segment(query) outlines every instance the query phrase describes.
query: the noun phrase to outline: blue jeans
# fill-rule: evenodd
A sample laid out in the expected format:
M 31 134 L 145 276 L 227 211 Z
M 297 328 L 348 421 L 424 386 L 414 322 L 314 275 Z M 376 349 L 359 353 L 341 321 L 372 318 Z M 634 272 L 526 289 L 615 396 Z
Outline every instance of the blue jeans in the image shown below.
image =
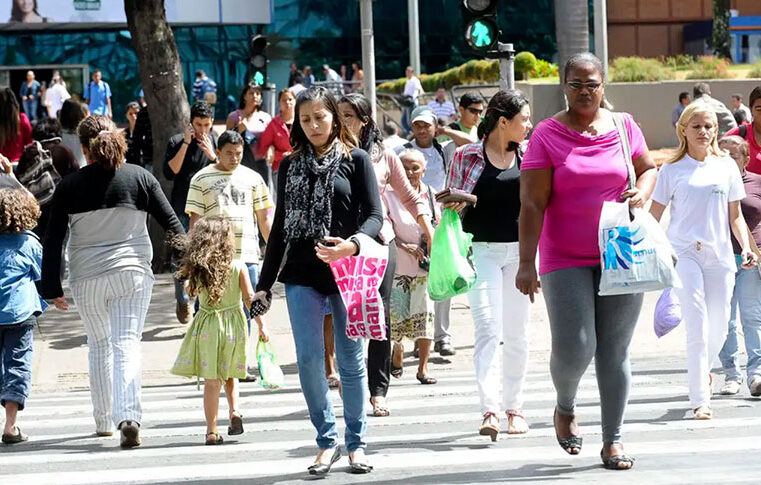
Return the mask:
M 174 278 L 175 299 L 178 304 L 182 304 L 187 305 L 189 301 L 189 296 L 185 293 L 184 286 L 184 281 Z M 176 213 L 177 216 L 186 232 L 189 230 L 189 225 L 190 219 L 188 214 L 184 213 Z M 175 266 L 180 262 L 174 261 L 173 267 L 173 271 L 176 271 L 177 267 Z
M 30 121 L 33 121 L 37 119 L 37 111 L 39 103 L 38 99 L 36 98 L 33 100 L 27 100 L 29 99 L 23 101 L 23 109 Z
M 738 270 L 735 276 L 735 286 L 731 303 L 731 314 L 729 322 L 729 334 L 719 355 L 727 381 L 743 382 L 739 359 L 740 351 L 737 332 L 738 328 L 737 321 L 738 309 L 744 335 L 746 351 L 748 359 L 747 368 L 747 378 L 749 384 L 755 376 L 761 377 L 761 275 L 758 268 L 743 269 L 738 262 Z
M 258 267 L 256 263 L 246 263 L 250 280 L 253 288 L 255 289 L 258 281 Z M 243 302 L 244 312 L 246 316 L 248 323 L 248 330 L 250 335 L 251 329 L 251 322 L 250 309 L 246 307 L 245 302 Z
M 324 369 L 323 310 L 325 300 L 329 301 L 332 308 L 335 348 L 342 389 L 344 412 L 346 449 L 350 452 L 365 447 L 366 419 L 364 407 L 367 390 L 367 380 L 362 339 L 352 341 L 346 335 L 347 312 L 339 294 L 326 296 L 310 287 L 298 285 L 285 285 L 286 299 L 297 355 L 297 362 L 301 387 L 307 404 L 311 421 L 317 432 L 317 444 L 320 449 L 329 449 L 337 446 L 337 433 L 334 413 Z
M 31 375 L 33 356 L 33 332 L 36 318 L 32 316 L 22 322 L 8 325 L 0 325 L 0 403 L 4 407 L 7 401 L 16 402 L 20 411 L 24 409 L 25 401 L 29 395 L 31 384 Z

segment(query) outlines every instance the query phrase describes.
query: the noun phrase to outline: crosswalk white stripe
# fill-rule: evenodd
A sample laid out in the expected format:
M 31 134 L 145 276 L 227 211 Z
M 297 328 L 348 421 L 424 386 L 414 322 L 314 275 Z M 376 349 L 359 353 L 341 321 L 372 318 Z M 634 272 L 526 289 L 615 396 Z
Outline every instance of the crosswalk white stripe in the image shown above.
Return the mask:
M 104 468 L 88 471 L 48 472 L 7 475 L 3 477 L 5 483 L 42 485 L 75 483 L 84 484 L 141 482 L 149 483 L 195 479 L 218 479 L 241 477 L 254 477 L 293 474 L 305 470 L 311 459 L 266 460 L 266 467 L 256 467 L 252 461 L 190 465 L 125 468 Z M 388 454 L 382 453 L 370 456 L 371 462 L 379 470 L 405 469 L 413 466 L 418 469 L 440 467 L 443 453 L 447 455 L 447 466 L 471 466 L 475 464 L 500 462 L 508 466 L 541 456 L 543 462 L 568 462 L 583 463 L 587 460 L 600 460 L 594 456 L 598 450 L 585 448 L 579 457 L 570 457 L 558 451 L 557 446 L 536 446 L 511 448 L 509 454 L 499 447 L 476 449 L 459 448 L 452 451 L 420 451 Z M 761 441 L 756 437 L 737 438 L 651 441 L 627 444 L 627 452 L 639 457 L 654 455 L 683 454 L 713 452 L 750 452 L 761 451 Z M 705 470 L 710 471 L 715 465 L 712 460 L 705 460 L 702 467 L 691 470 L 697 475 Z M 337 470 L 346 464 L 345 458 L 336 465 Z
M 412 399 L 419 404 L 421 397 L 447 396 L 447 400 L 454 395 L 471 395 L 470 401 L 478 403 L 475 380 L 469 385 L 451 385 L 452 380 L 446 379 L 433 386 L 421 386 L 416 381 L 392 387 L 388 399 L 396 403 Z M 292 408 L 296 406 L 304 407 L 305 403 L 302 393 L 280 393 L 245 395 L 240 398 L 243 407 L 266 409 L 270 406 L 274 409 Z M 41 404 L 31 399 L 27 402 L 24 417 L 74 415 L 91 412 L 92 408 L 89 397 L 81 402 L 63 405 L 57 404 Z M 202 398 L 202 390 L 175 397 L 171 399 L 153 401 L 143 400 L 142 407 L 145 415 L 158 410 L 199 408 L 198 400 Z M 551 383 L 536 382 L 525 385 L 525 399 L 529 402 L 547 399 L 554 400 L 555 394 Z M 643 383 L 636 383 L 632 388 L 632 396 L 641 395 L 652 395 L 642 389 L 652 389 L 656 393 L 673 393 L 679 395 L 684 394 L 685 389 L 677 386 L 647 387 L 640 385 Z M 580 384 L 580 398 L 597 389 L 597 382 L 590 380 L 583 380 Z
M 203 447 L 197 445 L 161 448 L 136 448 L 130 452 L 130 459 L 160 458 L 178 456 L 201 456 L 228 455 L 232 447 L 236 453 L 278 451 L 312 447 L 316 446 L 314 440 L 269 440 L 265 442 L 247 443 L 237 443 L 231 447 Z M 711 421 L 697 421 L 690 419 L 669 422 L 666 427 L 661 423 L 629 423 L 624 425 L 624 433 L 648 432 L 650 437 L 654 433 L 665 433 L 680 430 L 706 429 L 719 428 L 723 429 L 738 428 L 748 429 L 761 426 L 761 417 L 753 418 L 718 418 Z M 376 437 L 372 436 L 372 424 L 368 434 L 368 446 L 370 451 L 377 447 L 398 443 L 407 443 L 412 447 L 445 439 L 449 444 L 488 444 L 488 438 L 477 435 L 478 421 L 473 424 L 471 436 L 463 438 L 457 438 L 461 433 L 446 432 L 384 435 Z M 102 459 L 110 460 L 114 458 L 114 450 L 85 453 L 45 453 L 0 455 L 0 466 L 10 466 L 47 463 L 92 462 Z M 554 429 L 550 428 L 533 429 L 526 435 L 507 436 L 503 431 L 501 440 L 516 440 L 538 438 L 554 438 Z M 581 425 L 580 432 L 584 437 L 598 436 L 602 433 L 599 425 Z M 93 438 L 89 440 L 77 440 L 80 444 L 96 441 L 105 442 L 110 441 L 116 444 L 116 440 L 112 438 Z M 201 443 L 203 431 L 201 427 L 195 427 L 194 437 Z
M 179 397 L 190 396 L 202 393 L 203 383 L 201 381 L 201 391 L 197 390 L 195 384 L 143 388 L 142 393 L 143 398 L 166 397 Z M 67 392 L 41 393 L 36 396 L 34 392 L 27 402 L 32 403 L 90 401 L 90 390 L 74 390 Z M 443 382 L 472 382 L 475 390 L 475 375 L 473 371 L 447 371 L 443 372 L 432 372 L 431 375 Z M 530 390 L 534 386 L 551 387 L 552 383 L 549 373 L 540 373 L 528 374 L 526 378 L 525 389 Z M 241 391 L 248 393 L 252 392 L 264 396 L 287 395 L 282 392 L 273 392 L 263 389 L 256 383 L 241 383 Z M 406 369 L 410 377 L 406 376 L 399 380 L 393 379 L 391 385 L 390 394 L 399 388 L 399 384 L 418 384 L 414 377 L 415 370 Z M 633 375 L 631 381 L 633 385 L 656 384 L 660 382 L 657 378 L 645 375 Z M 288 375 L 286 379 L 286 385 L 282 390 L 300 390 L 298 383 L 298 377 Z M 582 378 L 582 383 L 596 384 L 594 372 L 589 372 Z M 292 394 L 302 394 L 298 392 Z
M 199 407 L 198 411 L 161 413 L 144 422 L 143 436 L 152 437 L 198 435 L 199 426 L 186 426 L 168 427 L 162 426 L 169 423 L 182 423 L 191 420 L 199 422 L 204 421 L 202 409 Z M 370 421 L 370 426 L 398 426 L 413 422 L 417 424 L 435 424 L 459 422 L 468 422 L 479 423 L 482 418 L 481 412 L 465 411 L 445 413 L 426 413 L 418 415 L 396 415 Z M 304 408 L 295 411 L 304 413 L 303 418 L 288 420 L 282 419 L 292 413 L 284 410 L 279 416 L 269 416 L 273 420 L 248 424 L 249 429 L 260 431 L 308 431 L 313 429 Z M 89 430 L 94 427 L 91 417 L 24 421 L 23 426 L 31 435 L 33 431 L 60 428 L 64 426 L 75 426 Z M 631 418 L 638 415 L 655 416 L 670 408 L 685 408 L 686 403 L 667 404 L 662 402 L 649 402 L 645 403 L 630 403 L 627 407 L 627 417 Z M 716 415 L 724 409 L 741 408 L 747 405 L 741 401 L 729 400 L 718 400 L 711 404 Z M 601 409 L 597 404 L 578 408 L 580 420 L 599 419 Z M 554 407 L 524 409 L 523 414 L 526 418 L 545 418 L 552 415 Z M 337 423 L 341 423 L 343 419 L 340 406 L 336 406 Z M 226 423 L 227 419 L 221 419 L 220 423 Z M 253 413 L 254 418 L 263 418 Z M 46 440 L 51 438 L 38 438 Z M 652 395 L 660 395 L 653 392 Z

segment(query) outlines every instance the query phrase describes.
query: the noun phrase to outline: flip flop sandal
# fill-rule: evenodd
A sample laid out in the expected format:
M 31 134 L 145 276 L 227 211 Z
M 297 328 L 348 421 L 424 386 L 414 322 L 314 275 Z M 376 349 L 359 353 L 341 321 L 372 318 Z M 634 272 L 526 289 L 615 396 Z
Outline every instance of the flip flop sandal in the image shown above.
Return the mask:
M 695 420 L 708 420 L 712 419 L 712 411 L 709 407 L 705 406 L 701 406 L 693 410 Z
M 308 473 L 311 475 L 323 476 L 328 474 L 330 472 L 331 468 L 342 456 L 340 446 L 337 446 L 328 464 L 320 463 L 316 463 L 308 467 Z
M 481 426 L 479 430 L 479 435 L 484 436 L 489 436 L 492 442 L 496 442 L 500 431 L 499 426 L 499 419 L 496 414 L 490 412 L 484 413 L 484 418 Z M 491 419 L 489 418 L 493 418 L 497 421 L 497 425 L 491 424 Z
M 370 399 L 370 403 L 373 408 L 373 416 L 376 417 L 386 417 L 390 415 L 390 413 L 389 409 L 384 406 L 383 406 L 373 403 L 372 399 Z
M 217 432 L 210 432 L 206 434 L 205 446 L 206 445 L 220 445 L 224 443 L 223 437 Z M 214 439 L 210 439 L 210 435 L 214 437 Z
M 233 415 L 230 419 L 230 423 L 228 429 L 228 435 L 231 436 L 236 435 L 240 435 L 244 433 L 242 415 L 237 413 L 237 411 L 233 411 Z
M 422 384 L 425 385 L 429 385 L 436 384 L 438 380 L 432 377 L 428 376 L 419 377 L 421 376 L 416 376 L 417 380 Z
M 392 365 L 391 375 L 396 378 L 401 378 L 404 370 L 403 367 L 395 367 Z
M 635 459 L 625 454 L 609 456 L 605 456 L 603 451 L 601 450 L 600 454 L 603 465 L 605 469 L 614 470 L 628 470 L 632 468 L 634 463 Z M 628 464 L 628 467 L 620 467 L 619 464 Z
M 28 441 L 28 436 L 23 433 L 19 427 L 16 426 L 17 434 L 13 435 L 6 434 L 2 434 L 2 443 L 7 444 L 15 444 Z
M 567 438 L 562 438 L 558 435 L 556 430 L 556 438 L 558 443 L 563 450 L 567 453 L 571 455 L 578 455 L 581 451 L 583 440 L 582 436 L 571 436 Z M 554 423 L 555 420 L 553 415 L 553 425 L 556 429 L 556 425 Z M 576 449 L 579 451 L 575 453 L 570 450 Z M 557 415 L 557 410 L 555 410 L 555 415 Z

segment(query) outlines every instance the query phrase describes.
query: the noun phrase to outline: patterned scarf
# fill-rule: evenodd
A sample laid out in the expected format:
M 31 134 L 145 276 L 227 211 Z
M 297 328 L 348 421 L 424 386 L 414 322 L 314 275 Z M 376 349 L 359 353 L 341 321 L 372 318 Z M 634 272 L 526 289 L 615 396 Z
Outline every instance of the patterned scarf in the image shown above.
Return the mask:
M 285 233 L 287 241 L 302 239 L 318 239 L 330 234 L 332 215 L 332 204 L 334 189 L 334 176 L 344 156 L 342 148 L 337 140 L 322 158 L 318 159 L 314 152 L 313 148 L 310 143 L 292 159 L 287 176 L 285 195 Z M 316 179 L 312 185 L 310 182 L 310 173 L 316 175 Z

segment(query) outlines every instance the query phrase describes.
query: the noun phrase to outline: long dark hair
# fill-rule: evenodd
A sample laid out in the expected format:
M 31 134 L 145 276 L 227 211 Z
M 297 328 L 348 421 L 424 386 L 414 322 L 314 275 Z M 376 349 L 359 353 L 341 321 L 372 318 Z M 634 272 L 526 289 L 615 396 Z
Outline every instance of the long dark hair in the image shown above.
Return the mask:
M 12 0 L 12 9 L 10 21 L 13 22 L 23 22 L 23 14 L 17 4 L 16 0 Z M 37 0 L 35 0 L 34 5 L 33 12 L 41 17 L 38 11 L 38 4 Z
M 520 113 L 524 106 L 530 104 L 524 93 L 518 90 L 499 90 L 491 99 L 486 109 L 484 117 L 478 127 L 477 133 L 479 138 L 485 141 L 488 137 L 496 128 L 501 117 L 511 120 Z M 508 146 L 509 151 L 515 150 L 518 146 L 518 143 L 512 142 Z
M 262 95 L 262 90 L 261 86 L 252 84 L 247 84 L 243 89 L 240 96 L 238 106 L 239 109 L 244 109 L 246 104 L 245 97 L 249 90 L 253 89 L 257 89 Z M 260 108 L 261 104 L 256 107 L 257 112 Z
M 337 138 L 339 139 L 347 153 L 352 149 L 357 147 L 357 142 L 354 136 L 341 121 L 338 108 L 338 103 L 334 95 L 328 90 L 321 86 L 313 86 L 301 92 L 298 96 L 296 101 L 294 122 L 290 137 L 290 142 L 294 152 L 295 153 L 303 151 L 310 142 L 300 123 L 300 111 L 303 104 L 307 102 L 322 102 L 330 112 L 333 118 L 333 126 L 327 143 L 330 144 Z
M 20 108 L 15 95 L 11 89 L 7 87 L 0 90 L 0 147 L 2 147 L 9 141 L 19 135 L 20 123 Z
M 365 124 L 362 128 L 359 137 L 359 148 L 369 153 L 375 143 L 382 143 L 383 138 L 380 130 L 375 121 L 372 117 L 372 113 L 370 104 L 366 97 L 359 93 L 350 93 L 341 97 L 339 103 L 346 103 L 350 105 L 354 111 L 356 116 Z

